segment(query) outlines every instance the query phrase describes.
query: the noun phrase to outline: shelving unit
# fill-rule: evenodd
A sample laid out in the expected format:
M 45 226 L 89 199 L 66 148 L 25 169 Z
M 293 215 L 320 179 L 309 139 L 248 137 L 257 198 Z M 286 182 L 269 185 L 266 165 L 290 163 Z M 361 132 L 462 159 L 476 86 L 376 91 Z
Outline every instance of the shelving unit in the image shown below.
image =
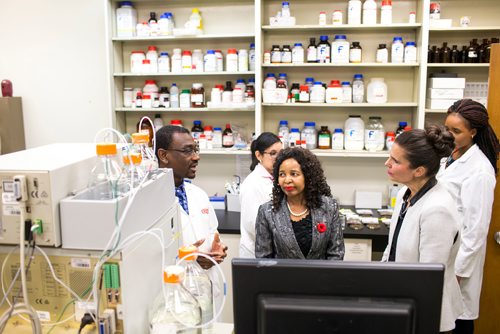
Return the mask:
M 327 125 L 331 131 L 342 126 L 349 115 L 358 114 L 367 122 L 369 116 L 381 116 L 386 130 L 396 129 L 399 121 L 405 121 L 414 128 L 422 128 L 428 122 L 442 122 L 446 111 L 426 109 L 427 78 L 431 72 L 451 71 L 471 81 L 487 81 L 489 64 L 427 64 L 427 45 L 440 45 L 445 41 L 460 48 L 473 38 L 500 37 L 500 2 L 489 0 L 466 1 L 440 0 L 443 19 L 452 18 L 454 26 L 450 28 L 430 28 L 428 10 L 431 0 L 399 0 L 393 3 L 393 25 L 318 25 L 318 11 L 326 11 L 329 19 L 334 10 L 341 9 L 347 22 L 347 0 L 294 0 L 290 2 L 292 15 L 296 17 L 297 26 L 269 26 L 269 17 L 274 16 L 281 7 L 281 0 L 173 0 L 166 3 L 159 0 L 139 0 L 134 2 L 140 21 L 149 18 L 149 11 L 173 12 L 177 26 L 181 26 L 189 16 L 191 8 L 199 6 L 204 22 L 204 34 L 197 36 L 178 36 L 117 38 L 114 32 L 117 0 L 108 0 L 109 45 L 110 63 L 109 78 L 114 98 L 111 102 L 111 116 L 115 127 L 122 131 L 133 132 L 140 116 L 160 114 L 166 123 L 173 118 L 181 118 L 185 127 L 190 127 L 193 120 L 200 119 L 206 124 L 223 127 L 227 122 L 246 128 L 246 135 L 268 131 L 276 132 L 279 120 L 287 118 L 290 127 L 302 128 L 304 121 L 315 121 L 317 126 Z M 224 84 L 225 80 L 248 79 L 253 77 L 256 83 L 256 105 L 251 108 L 201 108 L 175 109 L 153 108 L 143 109 L 122 107 L 122 91 L 124 87 L 142 87 L 146 78 L 156 79 L 160 87 L 176 82 L 181 89 L 190 87 L 193 82 L 203 82 L 208 100 L 210 89 L 216 84 Z M 262 102 L 261 86 L 266 73 L 287 73 L 289 83 L 302 83 L 307 76 L 323 82 L 332 80 L 351 81 L 354 74 L 361 73 L 365 76 L 365 88 L 372 77 L 383 77 L 388 85 L 389 99 L 385 104 L 354 103 L 346 104 L 321 104 L 309 103 L 271 104 Z M 188 49 L 221 49 L 225 53 L 228 48 L 248 49 L 250 42 L 255 42 L 256 56 L 256 72 L 182 73 L 130 73 L 128 56 L 132 50 L 146 50 L 149 45 L 155 45 L 162 51 L 171 52 L 173 48 Z M 388 182 L 383 161 L 389 152 L 358 152 L 313 150 L 321 159 L 329 182 L 343 203 L 353 203 L 353 188 L 380 191 Z M 331 42 L 334 34 L 346 34 L 349 42 L 359 41 L 363 49 L 363 62 L 352 64 L 262 64 L 263 53 L 275 44 L 283 45 L 301 42 L 306 49 L 310 37 L 329 36 Z M 200 153 L 211 171 L 196 180 L 210 192 L 222 191 L 213 184 L 225 182 L 223 173 L 235 174 L 226 164 L 231 165 L 241 158 L 249 158 L 249 152 L 244 150 L 205 150 Z M 385 43 L 390 48 L 393 36 L 402 36 L 405 41 L 415 41 L 418 49 L 417 64 L 380 64 L 375 62 L 375 53 L 379 43 Z M 457 27 L 460 16 L 471 16 L 471 26 L 467 28 Z M 416 11 L 417 23 L 407 24 L 409 11 Z

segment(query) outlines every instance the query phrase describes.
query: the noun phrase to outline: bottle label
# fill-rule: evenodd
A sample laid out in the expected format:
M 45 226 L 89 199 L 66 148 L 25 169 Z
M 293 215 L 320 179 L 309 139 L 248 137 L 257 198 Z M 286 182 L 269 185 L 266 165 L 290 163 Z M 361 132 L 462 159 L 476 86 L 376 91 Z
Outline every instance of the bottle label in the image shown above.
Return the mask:
M 477 52 L 475 51 L 469 51 L 468 54 L 468 58 L 477 58 Z
M 387 63 L 388 61 L 388 50 L 386 49 L 378 49 L 376 55 L 376 62 L 379 63 Z
M 232 132 L 227 134 L 223 135 L 222 142 L 223 142 L 223 146 L 233 146 L 234 144 L 234 140 Z
M 191 97 L 191 102 L 196 103 L 203 103 L 204 101 L 203 94 L 192 94 Z
M 281 51 L 272 51 L 271 54 L 271 63 L 280 63 L 281 61 Z
M 317 49 L 317 59 L 319 62 L 320 63 L 330 63 L 330 48 L 328 45 L 324 44 L 325 45 L 319 45 Z
M 330 147 L 330 139 L 331 139 L 329 134 L 320 134 L 318 140 L 318 146 L 323 147 Z
M 281 54 L 281 62 L 284 63 L 291 63 L 292 61 L 292 53 L 289 51 L 283 51 Z
M 304 50 L 301 48 L 295 47 L 292 51 L 292 62 L 296 64 L 303 63 L 304 61 Z
M 307 52 L 307 61 L 310 62 L 316 62 L 317 60 L 317 48 L 314 46 L 310 46 L 312 47 L 308 47 Z
M 362 50 L 360 49 L 351 49 L 349 55 L 349 61 L 353 63 L 360 63 L 362 60 Z

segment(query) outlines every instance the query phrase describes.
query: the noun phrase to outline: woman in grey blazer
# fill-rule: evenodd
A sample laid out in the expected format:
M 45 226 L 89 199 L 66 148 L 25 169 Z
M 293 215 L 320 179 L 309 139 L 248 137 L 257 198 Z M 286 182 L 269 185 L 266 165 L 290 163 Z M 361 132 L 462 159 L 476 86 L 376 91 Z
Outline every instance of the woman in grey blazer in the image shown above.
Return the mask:
M 454 273 L 454 264 L 460 243 L 458 211 L 453 199 L 444 186 L 436 180 L 435 176 L 439 169 L 441 158 L 449 155 L 454 147 L 454 137 L 442 127 L 432 126 L 424 130 L 419 129 L 405 132 L 398 136 L 391 150 L 389 159 L 384 163 L 388 168 L 387 172 L 391 180 L 405 185 L 398 194 L 395 207 L 390 226 L 389 241 L 381 261 L 388 261 L 418 263 L 441 263 L 445 265 L 445 269 L 441 313 L 440 332 L 451 331 L 455 326 L 455 321 L 462 312 L 462 301 L 458 282 Z
M 255 254 L 256 258 L 320 259 L 342 260 L 345 250 L 342 229 L 338 217 L 339 208 L 337 202 L 332 198 L 330 188 L 327 183 L 320 163 L 316 156 L 308 150 L 300 148 L 288 148 L 279 153 L 273 171 L 273 197 L 271 201 L 260 206 L 256 222 L 256 235 Z

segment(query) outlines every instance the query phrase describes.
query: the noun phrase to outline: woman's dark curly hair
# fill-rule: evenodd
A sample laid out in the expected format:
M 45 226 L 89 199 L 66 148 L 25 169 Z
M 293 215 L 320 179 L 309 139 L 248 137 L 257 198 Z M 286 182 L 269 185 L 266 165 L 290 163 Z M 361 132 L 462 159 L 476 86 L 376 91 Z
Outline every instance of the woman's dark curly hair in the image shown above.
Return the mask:
M 285 195 L 278 182 L 279 180 L 279 171 L 282 163 L 286 160 L 291 159 L 295 159 L 299 164 L 303 173 L 305 182 L 304 193 L 307 207 L 310 209 L 315 209 L 320 207 L 322 203 L 321 196 L 327 196 L 331 197 L 331 190 L 328 184 L 327 184 L 321 164 L 317 157 L 311 151 L 299 147 L 283 149 L 278 155 L 273 170 L 273 175 L 274 179 L 273 184 L 273 206 L 275 211 L 279 210 L 282 200 Z

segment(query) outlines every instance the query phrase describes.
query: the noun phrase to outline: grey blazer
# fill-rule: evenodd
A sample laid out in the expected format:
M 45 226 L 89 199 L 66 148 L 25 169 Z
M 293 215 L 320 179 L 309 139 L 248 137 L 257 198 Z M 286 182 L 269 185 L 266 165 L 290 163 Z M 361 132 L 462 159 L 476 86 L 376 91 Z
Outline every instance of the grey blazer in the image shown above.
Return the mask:
M 339 220 L 339 208 L 337 202 L 330 197 L 323 196 L 321 208 L 311 210 L 312 220 L 312 245 L 307 257 L 304 257 L 296 239 L 286 202 L 286 198 L 283 199 L 280 208 L 276 213 L 273 209 L 272 201 L 265 203 L 260 206 L 256 220 L 256 233 L 255 254 L 256 258 L 310 259 L 318 259 L 343 260 L 345 249 L 342 229 Z M 327 229 L 322 234 L 318 230 L 318 224 L 324 223 Z

